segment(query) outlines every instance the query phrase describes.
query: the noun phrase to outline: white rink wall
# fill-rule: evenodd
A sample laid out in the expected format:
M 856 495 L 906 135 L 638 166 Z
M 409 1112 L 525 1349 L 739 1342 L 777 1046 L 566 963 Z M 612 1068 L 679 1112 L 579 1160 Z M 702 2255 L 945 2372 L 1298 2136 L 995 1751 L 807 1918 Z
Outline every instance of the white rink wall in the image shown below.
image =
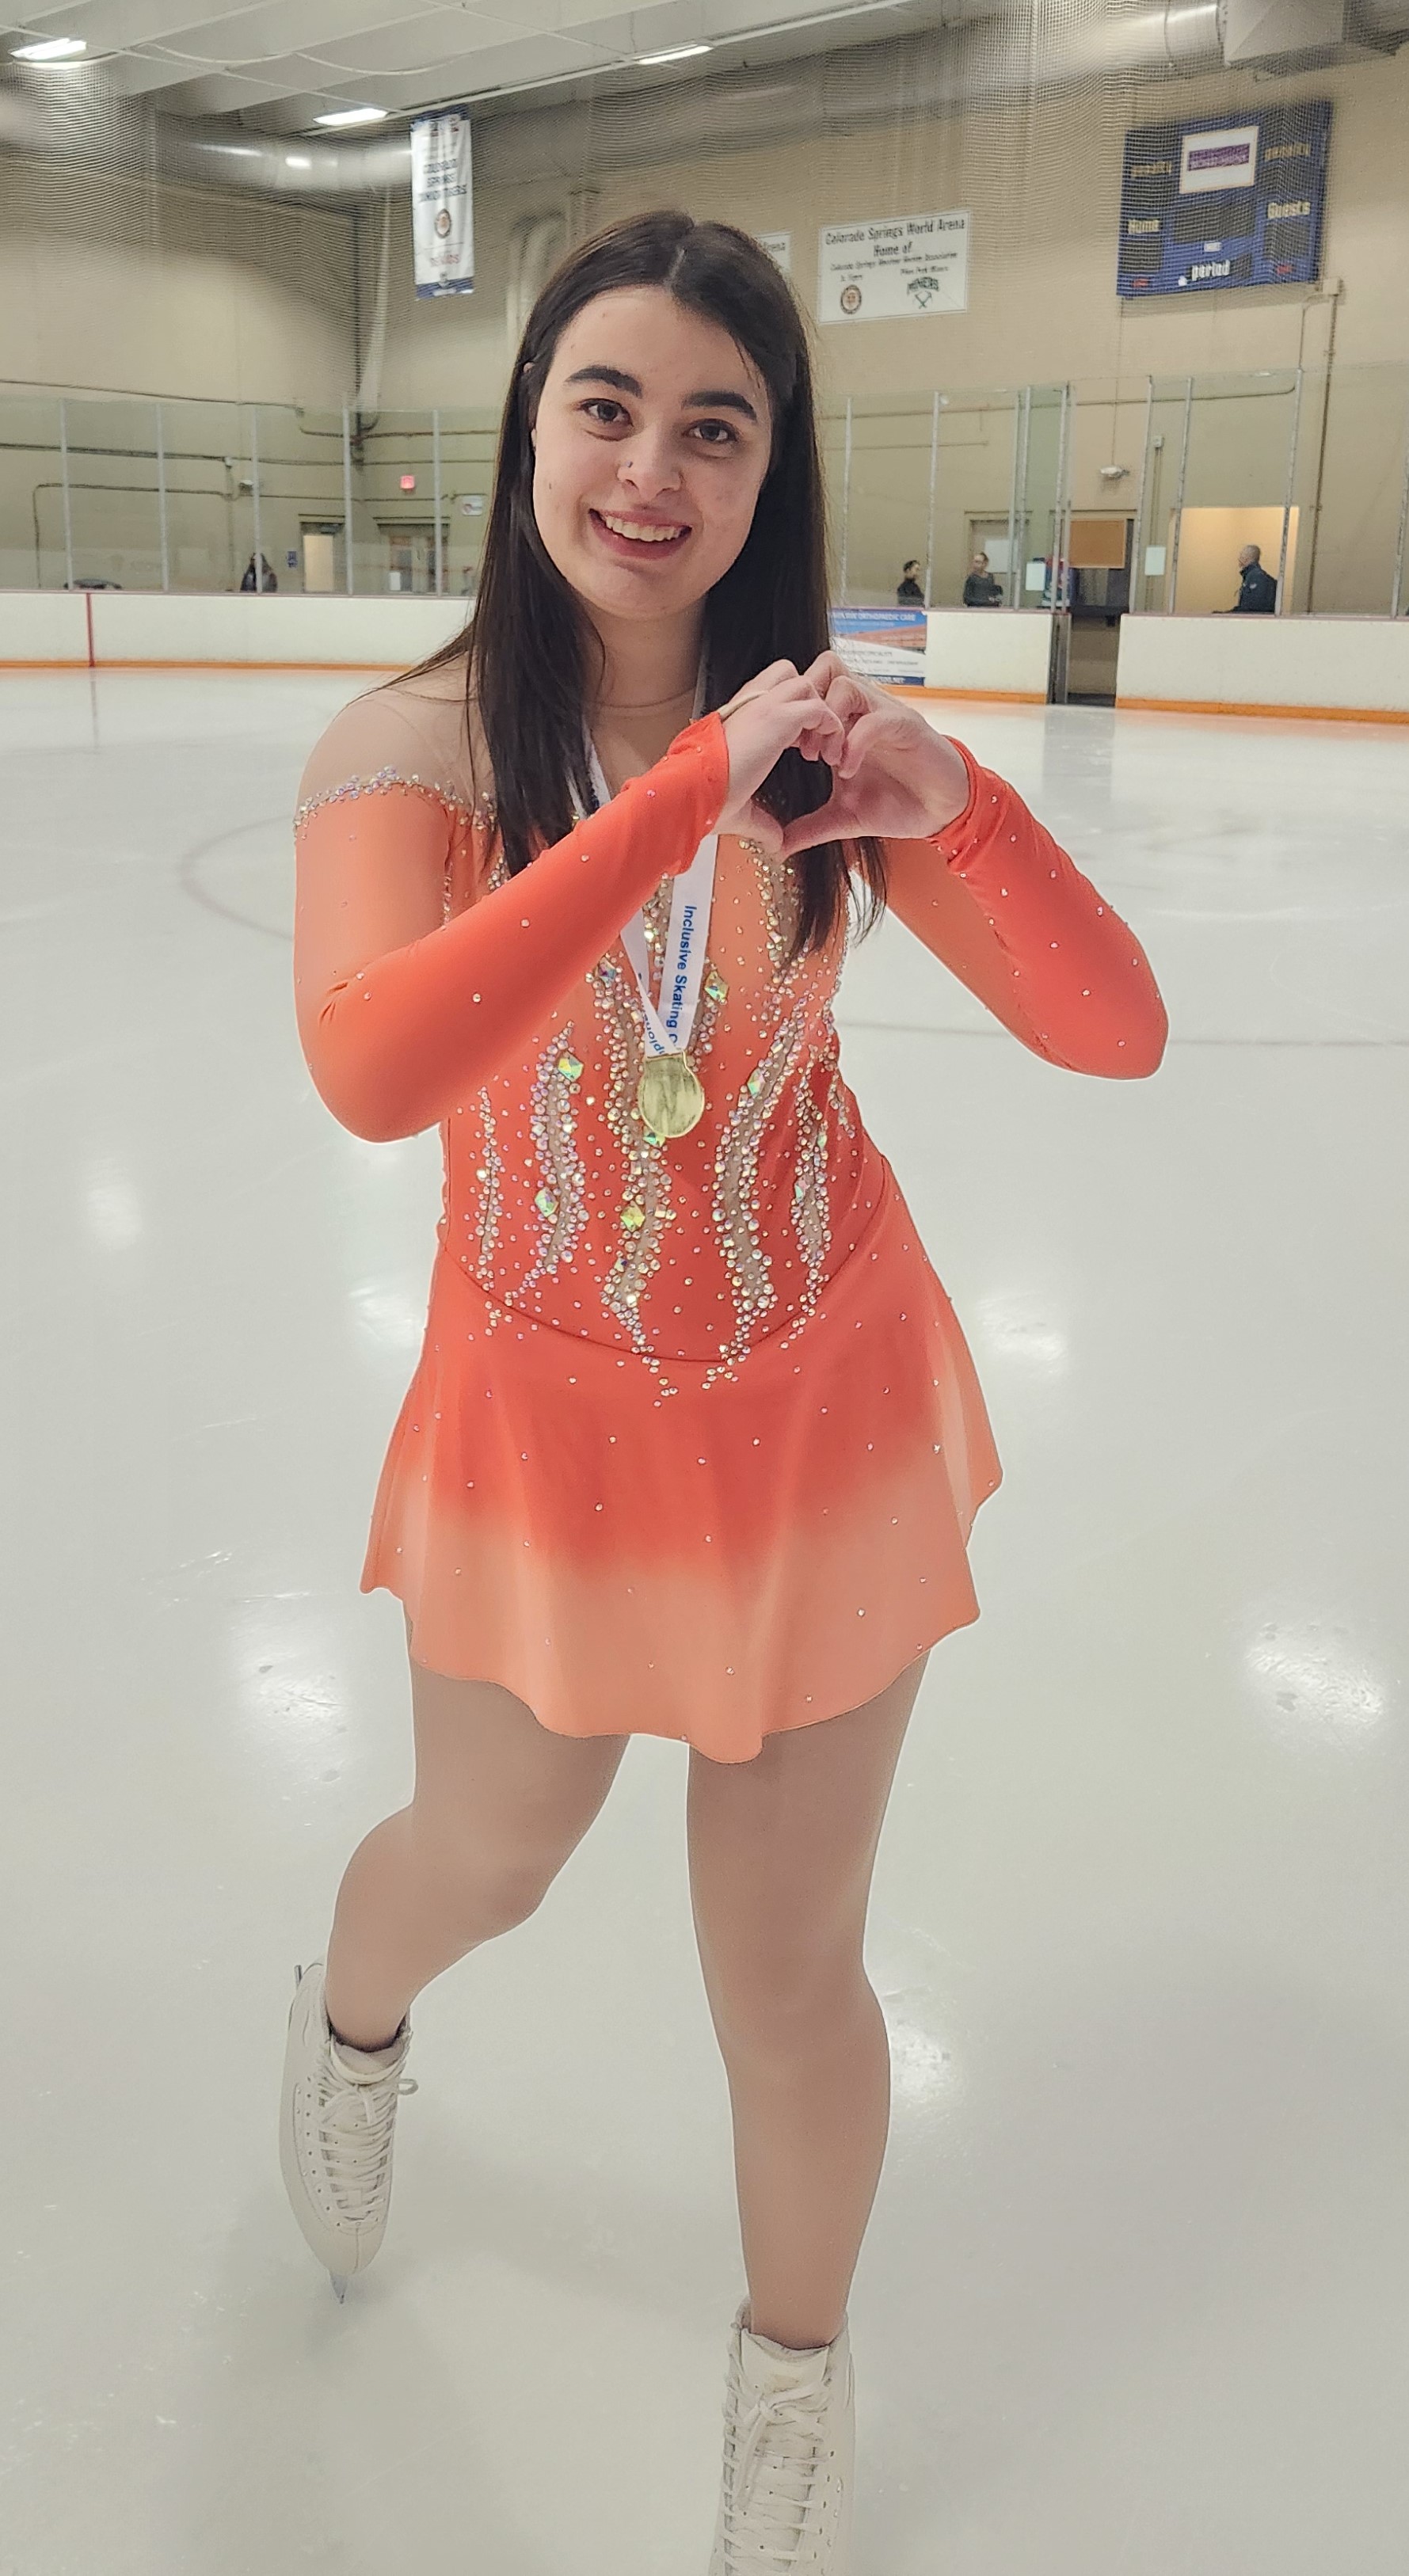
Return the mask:
M 0 665 L 195 666 L 400 668 L 415 663 L 449 639 L 463 624 L 468 602 L 458 597 L 353 598 L 326 596 L 203 595 L 100 591 L 89 593 L 0 591 Z
M 1142 615 L 1122 620 L 1116 704 L 1136 707 L 1220 711 L 1409 717 L 1409 619 L 1319 617 L 1312 619 L 1228 614 L 1193 617 Z
M 0 591 L 0 667 L 199 667 L 395 669 L 415 663 L 459 631 L 468 605 L 461 597 L 341 597 Z M 1134 708 L 1409 719 L 1409 619 L 1141 616 L 1121 622 L 1117 704 Z M 1043 611 L 937 610 L 928 615 L 924 685 L 937 693 L 1041 704 L 1046 696 L 1051 618 Z
M 929 611 L 924 685 L 947 694 L 988 696 L 1037 703 L 1046 701 L 1051 629 L 1050 613 L 1041 610 L 961 609 Z

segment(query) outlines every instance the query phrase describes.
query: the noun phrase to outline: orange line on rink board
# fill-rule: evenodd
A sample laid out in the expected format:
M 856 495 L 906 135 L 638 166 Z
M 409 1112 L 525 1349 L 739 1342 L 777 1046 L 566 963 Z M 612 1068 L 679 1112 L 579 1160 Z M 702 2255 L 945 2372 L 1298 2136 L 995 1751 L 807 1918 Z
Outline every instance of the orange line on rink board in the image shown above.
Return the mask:
M 1409 725 L 1409 709 L 1340 707 L 1262 702 L 1200 701 L 1120 695 L 1116 702 L 1117 711 L 1128 710 L 1234 716 L 1257 716 L 1285 720 L 1339 721 L 1366 724 Z
M 91 667 L 81 657 L 0 658 L 0 672 L 95 670 L 318 673 L 397 671 L 405 666 L 390 661 L 255 661 L 107 658 L 100 655 Z M 1338 707 L 1246 701 L 1194 700 L 1122 696 L 1116 700 L 1116 710 L 1218 716 L 1409 726 L 1409 709 Z M 1038 692 L 949 688 L 903 683 L 880 684 L 902 702 L 907 698 L 1017 705 L 1045 705 L 1046 699 Z
M 1044 692 L 969 688 L 942 688 L 930 684 L 896 683 L 879 683 L 886 692 L 902 699 L 916 697 L 1018 704 L 1046 704 Z

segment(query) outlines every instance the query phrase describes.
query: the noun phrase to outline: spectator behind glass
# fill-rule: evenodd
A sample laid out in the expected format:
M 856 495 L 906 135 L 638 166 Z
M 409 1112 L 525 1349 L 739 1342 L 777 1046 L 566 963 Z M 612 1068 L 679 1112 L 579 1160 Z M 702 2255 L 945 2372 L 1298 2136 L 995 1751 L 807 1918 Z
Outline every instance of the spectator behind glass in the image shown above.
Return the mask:
M 1002 604 L 1003 594 L 1001 584 L 989 569 L 989 558 L 985 551 L 974 554 L 963 588 L 963 604 L 967 607 L 984 607 Z
M 1275 613 L 1277 601 L 1277 583 L 1262 566 L 1259 545 L 1249 543 L 1240 550 L 1238 561 L 1241 577 L 1239 594 L 1234 604 L 1234 612 Z
M 240 581 L 240 592 L 277 592 L 277 579 L 265 555 L 261 552 L 257 557 L 252 553 Z
M 924 605 L 924 595 L 917 577 L 919 568 L 918 559 L 908 559 L 902 567 L 902 577 L 896 592 L 897 604 L 914 605 Z

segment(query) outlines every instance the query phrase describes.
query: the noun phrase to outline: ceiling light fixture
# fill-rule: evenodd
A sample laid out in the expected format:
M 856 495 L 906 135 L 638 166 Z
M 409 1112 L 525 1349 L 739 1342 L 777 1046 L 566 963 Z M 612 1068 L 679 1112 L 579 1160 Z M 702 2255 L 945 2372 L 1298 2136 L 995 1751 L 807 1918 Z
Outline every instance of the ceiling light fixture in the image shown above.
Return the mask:
M 87 52 L 86 40 L 66 37 L 23 44 L 11 49 L 13 59 L 38 63 L 49 63 L 73 58 Z
M 285 154 L 285 166 L 294 169 L 311 169 L 313 165 L 311 158 L 307 156 Z
M 699 42 L 637 57 L 638 66 L 647 67 L 668 64 L 709 53 L 713 48 L 709 43 Z
M 363 106 L 322 114 L 316 117 L 314 122 L 321 127 L 330 128 L 348 127 L 385 121 L 389 112 L 381 107 Z

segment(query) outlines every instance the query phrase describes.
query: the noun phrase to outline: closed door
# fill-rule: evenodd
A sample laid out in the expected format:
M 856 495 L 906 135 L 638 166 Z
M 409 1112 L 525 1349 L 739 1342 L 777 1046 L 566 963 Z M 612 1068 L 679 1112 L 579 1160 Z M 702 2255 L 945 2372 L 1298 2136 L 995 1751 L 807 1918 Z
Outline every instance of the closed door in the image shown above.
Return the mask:
M 336 586 L 335 548 L 337 540 L 331 531 L 305 529 L 302 538 L 303 560 L 303 585 L 306 593 L 332 593 Z

